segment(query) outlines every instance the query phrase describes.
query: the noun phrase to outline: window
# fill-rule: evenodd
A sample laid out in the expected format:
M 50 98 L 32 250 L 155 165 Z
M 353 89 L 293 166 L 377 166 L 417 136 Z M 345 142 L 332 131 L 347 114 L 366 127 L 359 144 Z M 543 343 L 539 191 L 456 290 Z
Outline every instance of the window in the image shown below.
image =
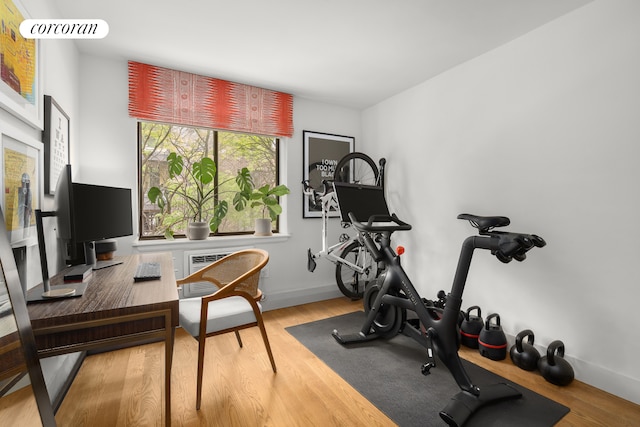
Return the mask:
M 215 203 L 226 200 L 229 206 L 228 212 L 222 221 L 215 234 L 233 234 L 252 233 L 254 229 L 254 219 L 260 217 L 260 210 L 247 208 L 239 212 L 234 209 L 232 199 L 238 188 L 234 179 L 238 171 L 245 167 L 249 169 L 256 188 L 266 184 L 274 185 L 278 183 L 278 138 L 268 136 L 221 131 L 208 128 L 140 121 L 138 134 L 140 159 L 139 166 L 140 181 L 139 186 L 140 204 L 140 238 L 163 238 L 166 229 L 171 229 L 175 237 L 185 236 L 187 225 L 191 218 L 186 202 L 174 193 L 178 181 L 169 177 L 168 158 L 171 153 L 181 156 L 186 170 L 191 170 L 194 162 L 198 161 L 204 156 L 211 158 L 217 166 L 215 198 L 205 206 L 204 219 L 212 214 Z M 155 186 L 164 189 L 166 204 L 162 210 L 148 199 L 148 190 Z M 195 185 L 186 185 L 184 190 L 191 195 L 196 193 Z M 276 220 L 275 231 L 278 225 Z

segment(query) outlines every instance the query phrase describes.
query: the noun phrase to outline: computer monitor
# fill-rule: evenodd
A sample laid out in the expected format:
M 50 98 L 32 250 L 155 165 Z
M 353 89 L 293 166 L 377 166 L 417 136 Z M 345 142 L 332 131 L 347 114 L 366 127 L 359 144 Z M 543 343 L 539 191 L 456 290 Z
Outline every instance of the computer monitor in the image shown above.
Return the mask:
M 379 186 L 372 186 L 370 185 L 334 182 L 334 186 L 340 210 L 342 221 L 350 223 L 351 221 L 348 215 L 351 211 L 355 216 L 357 221 L 364 223 L 368 222 L 369 218 L 374 215 L 390 215 L 384 194 L 384 188 Z
M 76 183 L 72 182 L 71 165 L 66 165 L 61 172 L 57 183 L 54 201 L 55 210 L 44 212 L 36 209 L 36 224 L 44 293 L 38 294 L 33 292 L 27 295 L 29 302 L 46 300 L 52 297 L 74 297 L 83 295 L 87 283 L 70 284 L 52 291 L 49 280 L 43 222 L 43 217 L 55 217 L 57 224 L 56 230 L 57 236 L 64 244 L 65 252 L 65 263 L 73 265 L 86 264 L 86 268 L 82 270 L 82 277 L 88 269 L 98 269 L 120 264 L 119 260 L 96 261 L 95 241 L 125 236 L 133 234 L 131 189 Z
M 96 261 L 95 252 L 95 241 L 131 235 L 133 234 L 132 219 L 132 206 L 131 189 L 78 183 L 72 182 L 71 165 L 66 165 L 61 173 L 57 184 L 55 196 L 55 215 L 57 219 L 57 236 L 66 243 L 68 250 L 68 259 L 71 264 L 79 264 L 78 244 L 82 244 L 84 249 L 84 262 L 89 265 L 94 265 Z

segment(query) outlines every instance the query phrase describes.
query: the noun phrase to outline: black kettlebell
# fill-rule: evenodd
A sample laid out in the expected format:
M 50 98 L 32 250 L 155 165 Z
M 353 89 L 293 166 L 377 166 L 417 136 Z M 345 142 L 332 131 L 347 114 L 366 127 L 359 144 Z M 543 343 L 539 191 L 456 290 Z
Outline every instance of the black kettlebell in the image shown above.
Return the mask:
M 563 386 L 567 385 L 573 381 L 574 377 L 574 371 L 570 364 L 563 358 L 565 349 L 563 342 L 559 340 L 551 342 L 547 350 L 547 355 L 539 360 L 538 367 L 540 372 L 545 379 L 549 382 L 556 385 Z
M 515 343 L 510 350 L 510 358 L 516 366 L 527 371 L 532 371 L 537 368 L 540 357 L 538 350 L 533 346 L 534 342 L 534 333 L 528 329 L 522 331 L 516 335 L 516 339 Z M 523 342 L 523 338 L 528 338 L 528 343 Z
M 460 326 L 460 331 L 461 343 L 467 347 L 477 349 L 478 347 L 478 338 L 480 333 L 484 326 L 484 322 L 481 316 L 481 310 L 479 306 L 471 306 L 463 313 L 464 317 Z M 477 310 L 477 316 L 471 314 L 472 310 Z
M 485 325 L 478 336 L 479 351 L 481 355 L 493 360 L 503 360 L 506 358 L 507 348 L 507 341 L 506 336 L 500 325 L 500 317 L 498 313 L 493 313 L 486 318 Z M 495 319 L 495 323 L 491 322 Z

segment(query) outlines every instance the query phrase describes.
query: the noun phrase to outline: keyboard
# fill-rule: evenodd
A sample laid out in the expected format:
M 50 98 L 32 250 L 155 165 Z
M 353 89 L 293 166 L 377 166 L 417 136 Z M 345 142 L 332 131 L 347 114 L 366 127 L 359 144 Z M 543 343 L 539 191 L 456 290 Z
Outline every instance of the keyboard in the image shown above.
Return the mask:
M 153 280 L 157 280 L 161 278 L 161 267 L 159 263 L 151 262 L 144 262 L 139 264 L 138 263 L 134 277 L 134 282 L 146 281 Z

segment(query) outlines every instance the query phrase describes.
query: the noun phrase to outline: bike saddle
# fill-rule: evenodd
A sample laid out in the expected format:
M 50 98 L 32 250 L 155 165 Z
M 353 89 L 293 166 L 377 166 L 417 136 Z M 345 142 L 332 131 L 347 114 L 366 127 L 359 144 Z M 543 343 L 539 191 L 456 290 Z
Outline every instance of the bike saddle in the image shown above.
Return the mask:
M 479 216 L 471 214 L 461 214 L 456 218 L 460 219 L 467 220 L 476 228 L 481 232 L 487 232 L 496 227 L 502 227 L 506 226 L 510 224 L 510 219 L 506 217 L 502 216 Z

